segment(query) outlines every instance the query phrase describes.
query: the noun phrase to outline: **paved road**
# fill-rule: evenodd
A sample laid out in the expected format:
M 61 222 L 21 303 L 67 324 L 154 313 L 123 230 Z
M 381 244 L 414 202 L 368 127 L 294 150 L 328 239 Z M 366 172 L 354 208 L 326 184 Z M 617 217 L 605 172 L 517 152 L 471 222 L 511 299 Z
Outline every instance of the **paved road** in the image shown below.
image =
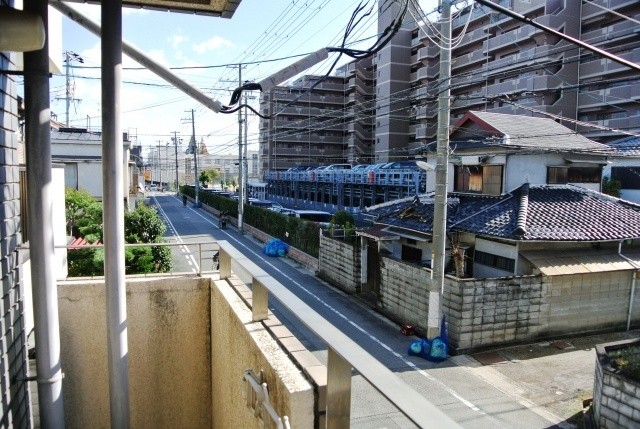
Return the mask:
M 552 404 L 538 404 L 532 401 L 522 389 L 522 382 L 515 382 L 498 369 L 483 366 L 470 356 L 457 356 L 437 365 L 406 354 L 410 339 L 399 333 L 398 326 L 385 319 L 356 299 L 348 296 L 315 277 L 312 272 L 286 258 L 270 258 L 263 255 L 259 243 L 233 228 L 219 230 L 217 219 L 204 211 L 190 207 L 185 208 L 176 196 L 157 195 L 152 198 L 169 225 L 167 237 L 170 241 L 186 244 L 179 250 L 173 250 L 178 271 L 197 272 L 202 259 L 203 270 L 210 270 L 211 256 L 217 247 L 214 242 L 206 246 L 200 258 L 195 252 L 196 246 L 187 246 L 189 242 L 227 240 L 351 338 L 433 403 L 466 428 L 529 428 L 572 427 L 562 422 L 566 417 L 554 416 Z M 352 428 L 409 428 L 414 426 L 363 379 L 355 374 L 352 383 Z M 326 347 L 314 334 L 286 312 L 272 298 L 270 306 L 274 312 L 320 361 L 326 364 Z M 568 415 L 574 414 L 573 410 L 567 410 Z M 541 378 L 534 373 L 533 378 Z

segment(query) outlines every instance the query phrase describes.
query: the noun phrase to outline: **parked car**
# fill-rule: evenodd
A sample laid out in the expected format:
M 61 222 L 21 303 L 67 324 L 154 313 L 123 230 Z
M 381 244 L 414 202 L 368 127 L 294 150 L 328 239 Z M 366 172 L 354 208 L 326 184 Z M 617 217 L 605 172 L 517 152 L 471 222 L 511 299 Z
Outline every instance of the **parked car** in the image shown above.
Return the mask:
M 327 228 L 333 216 L 331 213 L 322 211 L 312 210 L 289 210 L 288 213 L 283 213 L 292 217 L 296 217 L 301 219 L 307 221 L 313 222 L 317 224 L 322 228 Z
M 352 168 L 351 164 L 331 164 L 325 168 L 325 171 L 348 170 Z
M 382 170 L 397 169 L 413 170 L 420 171 L 420 169 L 417 165 L 415 160 L 409 160 L 405 161 L 399 161 L 387 163 L 387 164 L 380 167 Z

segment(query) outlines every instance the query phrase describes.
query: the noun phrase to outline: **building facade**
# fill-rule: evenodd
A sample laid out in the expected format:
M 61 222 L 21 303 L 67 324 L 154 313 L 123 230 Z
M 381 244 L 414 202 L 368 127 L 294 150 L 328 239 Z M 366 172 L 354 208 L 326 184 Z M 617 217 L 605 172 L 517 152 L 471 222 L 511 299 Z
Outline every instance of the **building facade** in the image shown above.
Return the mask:
M 417 25 L 413 14 L 407 14 L 404 26 L 389 44 L 371 58 L 348 64 L 310 91 L 305 91 L 318 76 L 303 78 L 290 87 L 277 88 L 261 98 L 261 112 L 268 115 L 279 112 L 275 118 L 262 120 L 260 128 L 260 165 L 263 170 L 281 170 L 304 164 L 321 165 L 343 162 L 355 164 L 394 161 L 413 157 L 436 139 L 440 47 L 430 40 L 437 40 L 434 27 Z M 640 110 L 638 106 L 640 79 L 635 71 L 555 36 L 480 5 L 475 4 L 453 15 L 452 30 L 455 43 L 452 53 L 451 86 L 451 124 L 455 123 L 469 111 L 482 111 L 532 116 L 564 118 L 561 123 L 590 139 L 604 143 L 624 137 L 624 131 L 637 133 L 640 129 Z M 640 41 L 637 36 L 637 25 L 625 18 L 640 16 L 640 4 L 632 0 L 596 0 L 588 3 L 552 0 L 501 0 L 499 4 L 555 30 L 636 63 L 640 61 Z M 395 11 L 381 8 L 379 12 L 379 29 L 393 18 Z

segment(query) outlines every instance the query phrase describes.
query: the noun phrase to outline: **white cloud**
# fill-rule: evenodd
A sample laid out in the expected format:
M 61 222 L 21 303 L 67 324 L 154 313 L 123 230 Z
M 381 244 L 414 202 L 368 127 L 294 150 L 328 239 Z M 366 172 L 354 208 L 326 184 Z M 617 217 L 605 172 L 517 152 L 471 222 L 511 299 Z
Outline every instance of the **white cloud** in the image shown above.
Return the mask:
M 229 48 L 234 46 L 233 42 L 230 41 L 219 36 L 214 36 L 214 37 L 193 46 L 193 50 L 199 54 L 204 54 L 204 53 L 222 48 Z
M 180 45 L 189 40 L 190 39 L 186 36 L 181 34 L 176 34 L 169 36 L 167 39 L 170 44 L 171 44 L 172 48 L 178 48 Z

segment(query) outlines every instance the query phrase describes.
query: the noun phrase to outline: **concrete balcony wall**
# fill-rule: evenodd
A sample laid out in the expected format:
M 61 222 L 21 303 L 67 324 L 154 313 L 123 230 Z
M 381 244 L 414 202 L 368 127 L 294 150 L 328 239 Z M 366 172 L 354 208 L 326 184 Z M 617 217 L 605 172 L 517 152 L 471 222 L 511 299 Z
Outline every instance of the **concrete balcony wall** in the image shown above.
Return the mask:
M 260 323 L 251 323 L 251 312 L 226 282 L 214 282 L 209 278 L 172 277 L 168 278 L 129 280 L 127 284 L 129 371 L 131 427 L 184 428 L 258 428 L 263 426 L 243 399 L 243 374 L 245 369 L 264 370 L 272 402 L 279 415 L 288 415 L 293 427 L 312 427 L 314 411 L 313 389 Z M 66 423 L 68 428 L 105 427 L 110 426 L 104 281 L 88 281 L 84 282 L 61 282 L 58 286 L 62 365 L 65 376 L 63 383 Z

